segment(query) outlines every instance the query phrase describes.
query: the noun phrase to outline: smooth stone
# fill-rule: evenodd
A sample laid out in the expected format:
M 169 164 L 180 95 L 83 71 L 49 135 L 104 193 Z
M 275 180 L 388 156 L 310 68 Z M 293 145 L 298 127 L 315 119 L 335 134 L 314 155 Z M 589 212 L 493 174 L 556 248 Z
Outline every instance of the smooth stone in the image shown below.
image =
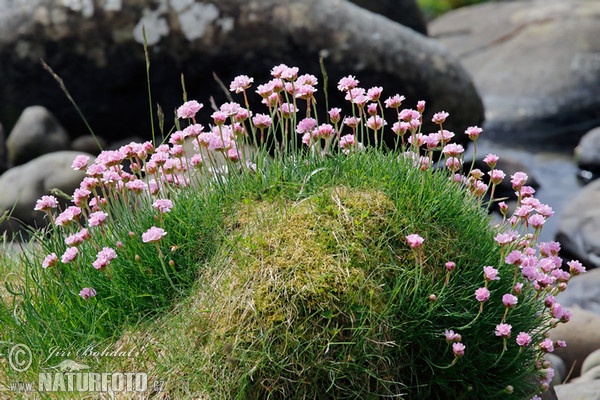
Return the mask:
M 559 1 L 533 0 L 531 1 L 487 2 L 454 10 L 439 17 L 429 23 L 429 34 L 443 42 L 463 63 L 472 76 L 485 104 L 486 114 L 485 129 L 489 138 L 513 145 L 536 145 L 563 151 L 575 147 L 580 137 L 588 130 L 600 124 L 600 23 L 600 2 L 593 0 L 563 0 Z
M 578 192 L 574 196 L 566 205 L 562 210 L 557 227 L 556 240 L 561 243 L 564 258 L 572 258 L 580 260 L 587 267 L 600 267 L 600 180 L 596 180 L 584 187 Z
M 8 160 L 10 165 L 14 166 L 23 164 L 41 155 L 57 151 L 69 149 L 69 137 L 66 131 L 50 111 L 42 106 L 31 106 L 24 109 L 15 125 L 9 135 L 6 141 L 6 145 L 8 152 Z
M 588 355 L 600 347 L 600 315 L 584 310 L 578 307 L 573 307 L 568 310 L 572 312 L 572 318 L 568 323 L 559 325 L 550 331 L 550 338 L 553 340 L 565 340 L 568 345 L 564 348 L 555 348 L 554 353 L 563 360 L 568 371 L 572 371 L 571 376 L 576 377 L 580 375 L 581 367 L 583 362 Z
M 580 175 L 583 181 L 587 183 L 600 176 L 600 127 L 597 127 L 584 134 L 574 151 L 574 157 L 577 165 L 580 170 Z
M 70 166 L 79 152 L 61 151 L 43 155 L 25 164 L 10 169 L 0 176 L 0 213 L 13 210 L 10 220 L 0 222 L 0 232 L 5 231 L 10 234 L 21 231 L 23 224 L 41 227 L 46 225 L 45 213 L 33 210 L 37 201 L 41 196 L 51 194 L 52 189 L 57 189 L 69 195 L 78 187 L 85 175 L 85 171 L 74 171 Z M 61 203 L 66 204 L 64 198 Z
M 584 375 L 589 371 L 594 368 L 600 367 L 600 349 L 593 351 L 592 353 L 587 356 L 582 365 L 581 370 L 582 375 Z
M 71 150 L 85 153 L 97 155 L 103 150 L 107 149 L 108 145 L 105 139 L 96 135 L 95 137 L 91 135 L 83 135 L 76 138 L 71 142 Z
M 556 386 L 562 384 L 565 379 L 566 379 L 567 371 L 564 361 L 560 357 L 555 354 L 551 353 L 544 354 L 544 358 L 550 362 L 551 366 L 554 370 L 555 374 L 552 380 L 552 384 Z
M 597 380 L 589 382 L 579 382 L 571 383 L 555 386 L 555 390 L 559 400 L 600 400 L 600 380 Z
M 567 308 L 577 307 L 594 313 L 600 316 L 600 269 L 593 269 L 586 271 L 583 275 L 572 276 L 565 291 L 556 296 L 557 301 L 562 305 Z

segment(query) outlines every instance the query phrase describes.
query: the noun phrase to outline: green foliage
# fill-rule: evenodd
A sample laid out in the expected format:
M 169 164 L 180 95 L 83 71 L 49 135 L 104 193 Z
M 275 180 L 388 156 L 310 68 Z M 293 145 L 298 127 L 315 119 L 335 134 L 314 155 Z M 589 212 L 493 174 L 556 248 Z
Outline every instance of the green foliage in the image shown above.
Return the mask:
M 419 6 L 428 18 L 433 18 L 451 10 L 462 7 L 470 5 L 477 4 L 485 2 L 490 0 L 416 0 Z

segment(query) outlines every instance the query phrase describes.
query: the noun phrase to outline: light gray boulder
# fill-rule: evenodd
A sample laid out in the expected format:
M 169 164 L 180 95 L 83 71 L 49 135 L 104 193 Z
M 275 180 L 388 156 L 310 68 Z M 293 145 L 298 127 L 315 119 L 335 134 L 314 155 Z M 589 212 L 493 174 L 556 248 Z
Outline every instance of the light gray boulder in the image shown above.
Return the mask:
M 39 106 L 29 106 L 22 113 L 7 139 L 6 144 L 8 155 L 8 160 L 11 166 L 19 165 L 29 161 L 41 155 L 56 151 L 68 149 L 69 145 L 69 138 L 67 133 L 58 121 L 45 107 Z
M 600 124 L 600 23 L 600 2 L 593 0 L 564 0 L 558 1 L 533 0 L 529 1 L 489 2 L 458 9 L 443 15 L 429 24 L 429 36 L 440 39 L 463 63 L 472 76 L 485 104 L 486 114 L 485 128 L 487 137 L 513 145 L 525 144 L 559 148 L 565 146 L 575 147 L 579 138 L 588 130 Z
M 25 224 L 40 227 L 45 225 L 44 213 L 34 210 L 37 200 L 43 195 L 51 194 L 52 189 L 57 189 L 69 195 L 78 187 L 85 175 L 85 171 L 74 171 L 70 166 L 79 152 L 65 151 L 58 151 L 41 156 L 25 164 L 10 169 L 0 176 L 0 214 L 6 211 L 12 211 L 10 220 L 0 223 L 0 232 L 17 233 Z
M 584 134 L 574 152 L 575 160 L 580 171 L 580 177 L 585 182 L 589 182 L 600 176 L 600 126 L 591 130 Z

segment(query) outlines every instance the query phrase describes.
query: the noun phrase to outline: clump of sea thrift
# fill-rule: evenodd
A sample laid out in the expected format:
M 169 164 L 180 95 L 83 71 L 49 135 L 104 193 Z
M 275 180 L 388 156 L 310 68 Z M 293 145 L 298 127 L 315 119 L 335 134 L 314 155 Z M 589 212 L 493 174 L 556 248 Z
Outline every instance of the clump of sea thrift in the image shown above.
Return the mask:
M 362 88 L 355 76 L 349 75 L 338 81 L 337 89 L 343 92 L 352 112 L 346 115 L 337 107 L 326 110 L 324 119 L 320 120 L 316 110 L 317 78 L 309 74 L 301 75 L 298 69 L 281 64 L 272 69 L 272 81 L 256 86 L 255 92 L 261 97 L 264 108 L 255 112 L 250 110 L 248 98 L 255 80 L 243 74 L 235 78 L 229 88 L 234 94 L 241 95 L 243 104 L 229 102 L 221 105 L 202 126 L 195 117 L 204 105 L 195 100 L 187 101 L 175 111 L 182 129 L 173 132 L 167 143 L 129 143 L 116 150 L 102 152 L 93 162 L 86 156 L 78 156 L 73 163 L 73 170 L 86 170 L 86 177 L 72 195 L 73 204 L 58 213 L 58 200 L 52 196 L 44 196 L 36 203 L 35 210 L 45 213 L 66 244 L 45 256 L 40 266 L 48 273 L 75 265 L 79 268 L 93 268 L 109 280 L 113 277 L 110 269 L 124 259 L 140 262 L 140 254 L 127 254 L 125 239 L 154 245 L 158 262 L 166 279 L 175 293 L 182 293 L 176 282 L 175 261 L 160 248 L 169 236 L 164 222 L 177 205 L 175 193 L 208 184 L 225 186 L 239 174 L 258 174 L 267 164 L 267 153 L 282 161 L 304 150 L 312 161 L 332 156 L 351 157 L 364 151 L 368 145 L 383 149 L 386 128 L 397 138 L 395 148 L 402 160 L 409 160 L 415 168 L 426 173 L 435 173 L 436 168 L 447 168 L 449 180 L 462 187 L 482 205 L 485 197 L 493 204 L 495 188 L 505 179 L 506 173 L 496 168 L 498 157 L 489 153 L 483 160 L 489 167 L 490 185 L 484 183 L 482 171 L 471 168 L 462 176 L 465 148 L 451 141 L 456 135 L 442 127 L 450 114 L 443 111 L 434 114 L 431 122 L 438 127 L 435 132 L 423 133 L 425 101 L 419 101 L 414 108 L 401 108 L 405 98 L 397 93 L 382 101 L 383 88 Z M 498 203 L 505 220 L 497 226 L 496 242 L 502 254 L 496 265 L 480 265 L 480 281 L 464 295 L 461 307 L 472 311 L 473 319 L 465 324 L 440 328 L 440 339 L 447 341 L 448 357 L 431 368 L 463 368 L 465 359 L 477 356 L 475 351 L 469 352 L 469 343 L 477 343 L 477 337 L 469 337 L 470 329 L 489 313 L 501 313 L 485 334 L 497 337 L 500 343 L 496 364 L 504 357 L 533 349 L 537 352 L 531 369 L 538 373 L 541 390 L 548 387 L 553 371 L 539 363 L 543 354 L 565 345 L 563 341 L 553 342 L 542 335 L 549 329 L 570 319 L 570 313 L 554 300 L 554 296 L 565 289 L 571 276 L 586 272 L 578 261 L 569 261 L 570 272 L 561 270 L 562 260 L 557 256 L 561 246 L 557 242 L 537 243 L 544 222 L 553 214 L 552 208 L 533 197 L 534 190 L 526 185 L 527 175 L 519 172 L 510 177 L 518 201 L 515 213 L 509 217 L 506 204 Z M 154 221 L 145 220 L 125 238 L 111 237 L 111 224 L 119 223 L 110 214 L 125 204 L 138 212 L 143 206 L 152 211 Z M 535 331 L 514 333 L 512 319 L 522 305 L 537 301 L 540 305 L 539 325 Z M 446 293 L 467 267 L 451 260 L 440 266 L 443 288 L 427 297 L 433 306 L 444 302 Z M 431 249 L 418 232 L 406 231 L 404 237 L 420 268 L 424 269 Z M 86 300 L 94 297 L 99 300 L 110 295 L 105 287 L 84 287 L 76 294 Z M 483 129 L 472 125 L 464 133 L 475 144 Z M 497 281 L 510 282 L 509 288 L 501 292 Z M 263 151 L 246 152 L 247 145 L 254 145 Z M 168 243 L 173 254 L 181 243 Z M 386 112 L 393 114 L 393 120 L 386 120 Z M 106 245 L 107 236 L 113 243 Z

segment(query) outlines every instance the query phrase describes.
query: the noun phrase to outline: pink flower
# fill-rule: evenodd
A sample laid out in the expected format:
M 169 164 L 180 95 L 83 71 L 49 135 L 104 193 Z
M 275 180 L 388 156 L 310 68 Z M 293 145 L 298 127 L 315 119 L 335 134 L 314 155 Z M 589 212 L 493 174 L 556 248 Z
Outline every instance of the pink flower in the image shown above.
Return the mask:
M 505 338 L 509 338 L 511 333 L 512 326 L 510 324 L 502 323 L 497 325 L 495 331 L 495 335 L 501 337 Z
M 498 275 L 498 270 L 491 266 L 486 266 L 484 267 L 483 268 L 484 278 L 488 281 L 499 280 L 500 278 Z
M 142 234 L 142 241 L 145 243 L 154 243 L 159 241 L 168 233 L 161 228 L 160 228 L 153 226 L 152 227 L 148 229 L 145 233 Z
M 547 338 L 540 343 L 540 349 L 544 352 L 550 353 L 554 351 L 554 347 L 553 342 L 551 339 Z
M 489 300 L 490 294 L 489 290 L 485 287 L 479 287 L 475 292 L 475 296 L 478 301 L 482 303 L 483 303 Z
M 38 200 L 37 201 L 34 210 L 39 211 L 49 211 L 49 210 L 57 207 L 58 206 L 58 202 L 56 198 L 54 196 L 50 195 L 44 195 Z
M 482 130 L 480 127 L 476 126 L 470 126 L 465 130 L 465 134 L 473 141 L 475 141 L 479 136 L 482 131 Z
M 518 233 L 515 231 L 511 230 L 506 232 L 497 234 L 494 239 L 500 246 L 503 246 L 509 244 L 513 242 L 518 238 Z
M 446 119 L 449 115 L 450 114 L 444 111 L 443 111 L 441 112 L 435 113 L 432 118 L 432 122 L 436 124 L 442 124 Z
M 350 75 L 348 75 L 348 76 L 341 78 L 337 85 L 338 90 L 347 92 L 348 91 L 354 88 L 356 88 L 359 82 L 354 76 Z
M 459 342 L 463 339 L 462 338 L 461 335 L 456 333 L 452 330 L 445 330 L 444 333 L 445 338 L 448 343 Z
M 349 127 L 354 128 L 356 128 L 358 125 L 360 121 L 358 118 L 354 117 L 346 117 L 343 121 L 343 123 Z
M 339 108 L 335 107 L 336 108 L 331 108 L 328 113 L 331 123 L 335 123 L 334 124 L 339 122 L 341 118 L 341 111 L 343 111 Z
M 240 75 L 236 77 L 235 77 L 233 81 L 231 82 L 230 87 L 230 91 L 237 93 L 238 93 L 242 92 L 250 87 L 254 81 L 254 79 L 249 77 L 246 75 Z
M 587 270 L 586 269 L 579 261 L 575 260 L 572 260 L 566 263 L 570 267 L 569 272 L 573 275 L 578 275 L 583 273 Z
M 147 189 L 147 184 L 143 181 L 139 179 L 135 179 L 131 181 L 129 181 L 125 184 L 126 188 L 138 194 Z
M 102 270 L 110 264 L 113 259 L 117 257 L 117 252 L 113 249 L 108 247 L 104 247 L 97 255 L 96 260 L 91 264 L 98 270 Z
M 527 333 L 525 332 L 521 332 L 517 335 L 516 342 L 520 347 L 525 347 L 530 345 L 532 340 L 531 336 Z
M 566 341 L 562 340 L 555 340 L 554 343 L 555 346 L 561 348 L 565 348 L 567 345 Z
M 60 214 L 57 218 L 55 222 L 57 226 L 67 226 L 71 224 L 75 219 L 75 218 L 81 214 L 81 209 L 78 207 L 74 206 L 70 206 Z
M 465 345 L 459 342 L 455 342 L 457 343 L 453 343 L 452 347 L 455 357 L 461 357 L 464 355 L 465 347 L 466 349 Z
M 87 229 L 83 228 L 82 230 L 76 233 L 69 236 L 65 239 L 65 243 L 69 246 L 78 246 L 91 236 L 88 231 Z
M 340 138 L 340 147 L 343 149 L 348 149 L 353 147 L 355 143 L 355 139 L 354 135 L 349 134 Z
M 62 263 L 66 264 L 72 261 L 77 257 L 78 251 L 77 247 L 69 247 L 62 256 L 61 259 Z
M 84 288 L 78 294 L 85 300 L 96 296 L 96 290 L 92 288 L 86 288 L 88 287 Z
M 321 124 L 318 128 L 316 133 L 318 137 L 320 137 L 324 139 L 327 139 L 333 136 L 335 132 L 335 130 L 333 126 L 329 124 Z
M 517 304 L 518 300 L 519 299 L 515 296 L 511 294 L 507 293 L 508 294 L 504 294 L 502 298 L 502 301 L 505 307 L 509 308 L 513 307 Z
M 497 185 L 503 181 L 506 175 L 505 174 L 502 170 L 494 169 L 490 171 L 489 170 L 488 175 L 490 175 L 490 180 L 492 183 Z
M 516 191 L 520 191 L 521 187 L 525 184 L 528 178 L 527 174 L 526 174 L 522 172 L 516 172 L 515 174 L 511 176 L 511 182 L 513 186 L 513 187 Z
M 88 223 L 90 227 L 101 226 L 105 222 L 108 215 L 106 212 L 100 211 L 96 211 L 98 212 L 94 212 L 89 215 Z
M 462 145 L 454 143 L 450 143 L 450 144 L 445 145 L 443 151 L 444 154 L 450 157 L 456 157 L 463 153 L 464 149 Z
M 313 131 L 316 127 L 317 125 L 317 121 L 313 118 L 304 118 L 299 122 L 297 127 L 296 129 L 297 133 L 302 134 L 309 133 Z
M 491 153 L 486 155 L 483 160 L 491 169 L 494 169 L 499 158 L 497 155 Z
M 425 108 L 426 102 L 423 100 L 421 100 L 417 102 L 417 110 L 419 113 L 423 113 Z
M 48 254 L 44 259 L 42 263 L 42 267 L 44 268 L 48 268 L 54 266 L 58 263 L 58 258 L 55 252 L 50 254 Z
M 387 108 L 394 108 L 396 109 L 400 107 L 402 103 L 405 99 L 405 97 L 398 94 L 395 95 L 386 99 L 384 103 Z
M 177 118 L 189 119 L 194 118 L 196 114 L 203 106 L 203 104 L 199 103 L 195 100 L 191 100 L 186 102 L 181 106 L 177 109 Z
M 272 123 L 272 120 L 270 116 L 265 114 L 256 114 L 256 115 L 252 117 L 252 121 L 255 126 L 260 129 L 264 129 L 269 127 Z
M 523 287 L 523 282 L 519 282 L 514 285 L 513 290 L 517 295 L 521 293 L 522 293 Z
M 420 248 L 423 246 L 424 238 L 423 238 L 417 234 L 411 234 L 407 236 L 406 235 L 406 239 L 411 248 L 416 249 L 416 248 Z
M 366 123 L 367 127 L 373 130 L 377 130 L 381 129 L 381 127 L 385 125 L 385 120 L 383 120 L 380 116 L 376 115 L 374 115 L 369 118 Z
M 378 101 L 380 97 L 383 90 L 383 88 L 381 87 L 373 87 L 369 89 L 368 88 L 367 95 L 369 97 L 370 101 L 374 101 L 374 102 Z
M 521 252 L 517 250 L 513 250 L 506 256 L 505 261 L 507 264 L 514 265 L 519 265 L 524 261 L 524 257 L 525 257 Z
M 450 272 L 454 270 L 456 268 L 456 264 L 454 262 L 450 261 L 449 261 L 445 263 L 446 270 Z
M 170 212 L 173 206 L 173 204 L 171 200 L 167 199 L 157 199 L 152 205 L 152 207 L 159 211 L 161 213 L 165 213 Z
M 73 170 L 83 170 L 87 168 L 90 157 L 85 155 L 78 155 L 74 160 L 71 166 Z

